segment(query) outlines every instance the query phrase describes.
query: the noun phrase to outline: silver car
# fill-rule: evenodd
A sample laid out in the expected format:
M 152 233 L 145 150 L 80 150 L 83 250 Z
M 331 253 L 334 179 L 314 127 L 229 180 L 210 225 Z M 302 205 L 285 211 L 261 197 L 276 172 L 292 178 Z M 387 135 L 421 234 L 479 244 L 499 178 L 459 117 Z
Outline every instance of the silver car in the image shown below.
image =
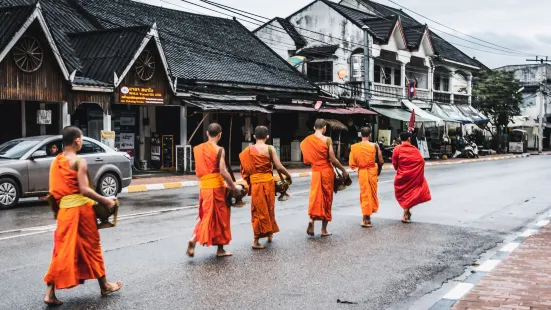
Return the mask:
M 63 149 L 62 136 L 38 136 L 13 140 L 0 145 L 0 210 L 15 206 L 21 197 L 37 197 L 47 195 L 49 188 L 49 172 L 50 166 L 55 156 L 52 152 L 61 152 Z M 82 148 L 78 155 L 87 161 L 91 182 L 95 185 L 97 192 L 105 196 L 114 196 L 120 193 L 121 189 L 128 186 L 133 178 L 129 154 L 118 152 L 107 146 L 95 140 L 84 137 Z

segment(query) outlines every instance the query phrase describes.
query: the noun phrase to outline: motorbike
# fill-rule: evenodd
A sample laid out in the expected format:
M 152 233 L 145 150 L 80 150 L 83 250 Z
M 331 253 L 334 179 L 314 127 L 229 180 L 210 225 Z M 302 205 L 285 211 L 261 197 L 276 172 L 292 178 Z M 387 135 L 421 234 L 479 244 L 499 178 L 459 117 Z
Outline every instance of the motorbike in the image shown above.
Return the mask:
M 453 158 L 479 158 L 478 152 L 479 153 L 477 144 L 473 140 L 466 138 L 464 140 L 463 147 L 460 149 L 456 150 L 456 151 L 452 157 Z

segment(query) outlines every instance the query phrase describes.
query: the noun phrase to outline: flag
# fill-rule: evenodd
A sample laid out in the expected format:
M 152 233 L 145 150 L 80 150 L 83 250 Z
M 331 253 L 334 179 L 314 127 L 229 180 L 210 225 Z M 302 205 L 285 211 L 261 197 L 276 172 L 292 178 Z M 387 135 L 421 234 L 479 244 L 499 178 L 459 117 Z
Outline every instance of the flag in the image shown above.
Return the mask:
M 408 96 L 409 98 L 416 97 L 416 81 L 414 80 L 409 83 L 408 90 Z
M 409 132 L 412 133 L 414 129 L 415 125 L 415 114 L 414 110 L 412 110 L 409 123 L 408 126 Z

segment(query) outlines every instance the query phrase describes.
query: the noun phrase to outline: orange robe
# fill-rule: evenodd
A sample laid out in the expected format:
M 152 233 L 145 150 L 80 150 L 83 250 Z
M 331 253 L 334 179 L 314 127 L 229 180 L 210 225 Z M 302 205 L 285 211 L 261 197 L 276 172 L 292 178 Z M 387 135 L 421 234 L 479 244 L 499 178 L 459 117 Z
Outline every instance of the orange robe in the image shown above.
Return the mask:
M 360 200 L 363 216 L 370 216 L 378 211 L 379 203 L 377 194 L 378 182 L 378 167 L 375 161 L 377 150 L 375 146 L 370 143 L 361 142 L 352 145 L 351 152 L 349 158 L 349 162 L 351 169 L 355 170 L 358 169 L 358 176 L 360 188 Z
M 263 154 L 259 153 L 257 149 L 253 146 L 248 146 L 239 156 L 241 164 L 241 176 L 246 180 L 249 185 L 249 194 L 251 197 L 251 219 L 255 238 L 263 238 L 268 237 L 279 231 L 275 216 L 275 188 L 274 179 L 272 173 L 273 170 L 272 163 L 269 157 Z
M 419 204 L 427 202 L 431 200 L 431 196 L 429 187 L 424 175 L 425 162 L 421 154 L 418 149 L 408 142 L 404 142 L 399 146 L 395 147 L 392 157 L 392 163 L 397 172 L 394 180 L 395 192 L 395 196 L 400 205 L 404 209 L 409 209 Z
M 196 165 L 196 174 L 200 179 L 199 212 L 199 221 L 195 228 L 194 233 L 197 237 L 197 242 L 202 245 L 208 246 L 217 245 L 225 245 L 229 244 L 231 240 L 230 217 L 230 208 L 226 202 L 226 186 L 220 172 L 217 160 L 218 149 L 209 142 L 206 142 L 195 147 L 193 151 Z
M 76 171 L 70 169 L 68 160 L 63 154 L 59 154 L 51 164 L 50 173 L 50 184 L 49 193 L 60 203 L 60 209 L 57 218 L 57 226 L 54 236 L 54 248 L 50 267 L 44 279 L 45 283 L 53 283 L 56 289 L 64 289 L 74 287 L 89 279 L 97 279 L 105 276 L 105 270 L 95 212 L 93 206 L 93 201 L 79 207 L 63 208 L 62 198 L 79 193 L 79 189 Z
M 329 161 L 329 148 L 327 142 L 321 140 L 314 135 L 310 135 L 301 142 L 300 146 L 303 156 L 304 163 L 310 165 L 312 169 L 312 174 L 309 199 L 308 213 L 311 219 L 315 220 L 332 221 L 332 207 L 334 188 L 334 182 L 335 174 L 333 167 Z

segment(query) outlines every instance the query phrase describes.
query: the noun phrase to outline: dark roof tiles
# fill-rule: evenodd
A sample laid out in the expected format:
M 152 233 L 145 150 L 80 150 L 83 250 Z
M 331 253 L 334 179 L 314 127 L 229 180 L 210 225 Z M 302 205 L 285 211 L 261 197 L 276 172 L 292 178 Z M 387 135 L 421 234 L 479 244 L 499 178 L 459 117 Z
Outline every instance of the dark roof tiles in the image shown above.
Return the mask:
M 17 32 L 23 25 L 30 16 L 35 9 L 35 6 L 31 5 L 23 6 L 6 7 L 0 8 L 0 51 L 4 50 L 4 49 L 9 43 L 13 38 Z

